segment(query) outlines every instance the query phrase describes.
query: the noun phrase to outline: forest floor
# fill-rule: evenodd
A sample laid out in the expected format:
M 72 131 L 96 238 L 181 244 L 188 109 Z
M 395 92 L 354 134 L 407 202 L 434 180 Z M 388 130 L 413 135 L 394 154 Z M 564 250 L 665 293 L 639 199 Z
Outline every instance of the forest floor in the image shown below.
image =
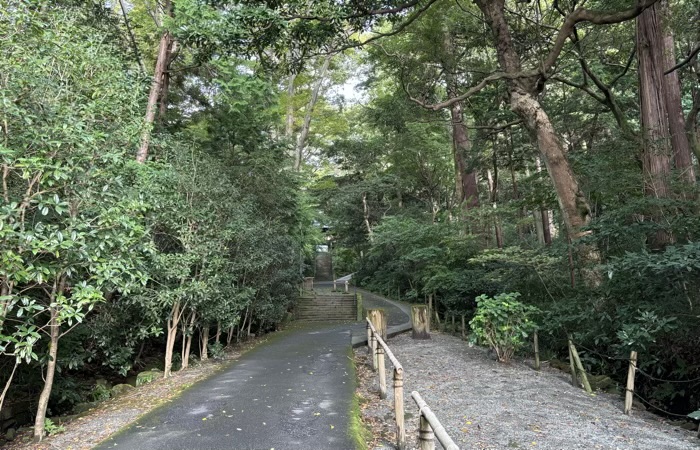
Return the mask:
M 136 421 L 143 415 L 176 398 L 191 386 L 219 372 L 228 366 L 249 350 L 266 341 L 270 335 L 266 335 L 255 339 L 227 351 L 221 360 L 210 360 L 194 365 L 183 371 L 174 372 L 172 377 L 158 380 L 140 386 L 123 395 L 106 401 L 81 416 L 63 424 L 65 431 L 48 437 L 38 444 L 32 443 L 32 429 L 22 429 L 12 442 L 5 443 L 1 448 L 9 450 L 51 450 L 55 449 L 68 450 L 91 449 L 124 427 Z
M 559 450 L 565 449 L 636 450 L 700 450 L 700 441 L 694 432 L 670 425 L 661 418 L 648 412 L 634 410 L 632 416 L 623 415 L 623 399 L 618 395 L 600 392 L 593 395 L 571 385 L 569 375 L 546 365 L 539 373 L 521 360 L 507 365 L 496 362 L 484 348 L 471 347 L 461 339 L 444 333 L 433 332 L 431 340 L 413 340 L 408 332 L 390 339 L 388 344 L 404 368 L 404 389 L 407 443 L 408 450 L 417 448 L 419 410 L 410 396 L 411 391 L 418 391 L 458 446 L 468 449 L 536 449 Z M 377 374 L 370 369 L 365 346 L 355 350 L 363 419 L 373 430 L 374 441 L 369 443 L 369 449 L 391 449 L 395 440 L 392 389 L 388 389 L 388 399 L 379 400 Z M 391 373 L 391 363 L 387 360 L 387 374 Z

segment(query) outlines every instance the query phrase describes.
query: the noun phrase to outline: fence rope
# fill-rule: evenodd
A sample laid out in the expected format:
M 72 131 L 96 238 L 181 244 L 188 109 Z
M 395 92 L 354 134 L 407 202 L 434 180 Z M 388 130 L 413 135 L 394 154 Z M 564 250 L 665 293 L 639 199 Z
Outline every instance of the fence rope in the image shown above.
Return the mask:
M 672 413 L 654 405 L 648 401 L 646 400 L 637 393 L 633 391 L 632 390 L 633 395 L 642 401 L 644 404 L 649 406 L 664 414 L 676 417 L 687 418 L 687 415 Z
M 694 378 L 695 379 L 683 380 L 671 380 L 663 379 L 655 377 L 654 376 L 647 373 L 641 369 L 637 367 L 636 370 L 643 375 L 653 380 L 662 382 L 673 383 L 690 383 L 700 381 L 700 377 Z

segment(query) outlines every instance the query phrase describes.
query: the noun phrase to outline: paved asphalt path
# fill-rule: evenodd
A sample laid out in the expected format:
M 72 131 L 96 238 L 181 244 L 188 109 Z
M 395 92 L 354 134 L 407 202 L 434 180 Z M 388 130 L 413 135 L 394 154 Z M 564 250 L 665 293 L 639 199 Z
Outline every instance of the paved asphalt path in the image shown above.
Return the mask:
M 315 325 L 307 324 L 273 335 L 270 340 L 247 353 L 225 370 L 187 390 L 182 396 L 146 415 L 133 425 L 102 444 L 99 448 L 142 449 L 319 449 L 354 449 L 354 445 L 348 434 L 349 415 L 355 384 L 355 378 L 349 357 L 350 341 L 350 325 Z
M 356 448 L 348 433 L 350 410 L 356 381 L 350 358 L 351 334 L 366 336 L 365 326 L 360 323 L 336 324 L 298 324 L 285 331 L 273 334 L 268 341 L 258 346 L 220 372 L 185 391 L 181 396 L 149 413 L 127 428 L 106 441 L 98 449 L 141 449 L 259 449 L 350 450 Z M 364 295 L 371 294 L 370 307 L 387 307 L 390 324 L 409 320 L 397 306 L 363 290 Z

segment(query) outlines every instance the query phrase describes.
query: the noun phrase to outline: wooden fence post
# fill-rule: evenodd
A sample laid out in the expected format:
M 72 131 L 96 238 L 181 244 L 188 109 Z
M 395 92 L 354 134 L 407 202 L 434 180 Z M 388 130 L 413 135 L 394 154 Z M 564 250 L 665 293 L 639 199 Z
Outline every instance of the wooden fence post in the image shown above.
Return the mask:
M 538 335 L 537 331 L 534 331 L 533 340 L 535 356 L 535 370 L 540 371 L 541 367 L 540 366 L 540 357 L 539 350 Z
M 336 280 L 333 280 L 333 291 L 335 292 L 337 289 Z
M 420 417 L 419 440 L 419 450 L 435 450 L 434 434 L 432 429 L 428 421 L 425 417 L 421 411 Z
M 371 309 L 367 310 L 367 317 L 369 318 L 378 334 L 382 337 L 382 339 L 386 340 L 387 326 L 387 322 L 386 315 L 384 309 L 376 308 L 378 309 Z
M 349 291 L 349 281 L 346 280 L 344 284 L 345 293 L 348 293 Z
M 373 350 L 372 345 L 372 333 L 371 328 L 368 322 L 366 322 L 367 338 L 367 347 L 368 354 L 372 355 Z
M 572 379 L 572 385 L 578 387 L 578 381 L 576 373 L 575 364 L 573 359 L 573 355 L 571 350 L 570 339 L 568 342 L 569 359 L 570 363 L 570 368 Z
M 371 332 L 371 345 L 372 359 L 371 357 L 372 365 L 372 369 L 377 372 L 378 365 L 378 361 L 377 354 L 376 350 L 378 346 L 378 344 L 376 336 L 374 332 Z
M 381 345 L 377 345 L 376 351 L 377 359 L 379 380 L 380 392 L 380 398 L 384 400 L 387 396 L 386 368 L 385 361 L 385 353 L 383 348 Z
M 581 364 L 581 359 L 578 355 L 578 351 L 576 351 L 576 348 L 570 334 L 569 337 L 569 354 L 574 359 L 572 364 L 576 364 L 576 367 L 581 378 L 581 382 L 583 383 L 583 386 L 589 394 L 593 392 L 591 385 L 588 381 L 588 376 L 583 368 L 583 364 Z M 576 372 L 574 369 L 574 375 Z
M 635 377 L 637 361 L 637 351 L 631 351 L 630 356 L 626 387 L 624 413 L 628 415 L 630 414 L 632 409 L 634 389 Z
M 424 339 L 430 339 L 429 328 L 429 323 L 430 319 L 427 312 L 427 307 L 424 305 L 412 305 L 411 310 L 412 334 L 412 338 L 421 340 Z
M 587 393 L 593 393 L 586 373 L 583 367 L 579 356 L 575 346 L 571 340 L 569 340 L 572 355 L 575 363 L 580 375 L 581 380 L 585 389 Z
M 397 446 L 399 450 L 404 450 L 406 438 L 405 434 L 404 413 L 403 377 L 403 370 L 398 370 L 394 369 L 394 399 L 397 430 Z

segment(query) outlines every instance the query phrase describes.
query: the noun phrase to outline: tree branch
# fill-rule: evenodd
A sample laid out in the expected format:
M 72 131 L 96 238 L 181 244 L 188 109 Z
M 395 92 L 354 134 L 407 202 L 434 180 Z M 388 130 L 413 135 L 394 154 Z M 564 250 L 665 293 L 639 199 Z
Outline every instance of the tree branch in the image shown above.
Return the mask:
M 590 10 L 580 7 L 568 14 L 563 24 L 556 37 L 554 46 L 550 51 L 541 68 L 542 75 L 546 77 L 554 65 L 560 54 L 569 36 L 573 31 L 576 24 L 583 22 L 589 22 L 595 25 L 603 25 L 619 23 L 636 17 L 659 0 L 635 0 L 635 5 L 631 8 L 625 10 L 612 12 L 598 11 Z
M 329 22 L 341 20 L 347 20 L 368 17 L 396 14 L 419 4 L 423 0 L 413 0 L 392 8 L 386 8 L 370 10 L 364 12 L 351 14 L 340 17 L 331 17 L 302 14 L 284 16 L 280 17 L 285 20 L 293 20 L 297 19 L 302 20 L 307 20 L 323 22 Z
M 491 82 L 503 79 L 510 79 L 529 78 L 537 75 L 538 71 L 524 71 L 526 72 L 512 73 L 496 72 L 486 77 L 474 86 L 469 89 L 464 93 L 460 95 L 436 104 L 428 104 L 411 96 L 408 90 L 407 86 L 403 85 L 403 88 L 410 100 L 424 108 L 436 111 L 450 106 L 466 99 L 477 93 L 486 87 Z
M 667 75 L 682 67 L 691 62 L 694 57 L 700 52 L 700 45 L 698 45 L 686 58 L 677 64 L 675 66 L 664 72 L 664 75 Z
M 328 55 L 350 49 L 364 46 L 378 39 L 385 37 L 396 35 L 402 31 L 417 19 L 432 5 L 438 1 L 436 0 L 429 0 L 425 5 L 417 9 L 403 21 L 400 25 L 389 32 L 385 33 L 374 33 L 374 35 L 364 41 L 346 45 L 324 52 L 315 54 L 315 56 Z

